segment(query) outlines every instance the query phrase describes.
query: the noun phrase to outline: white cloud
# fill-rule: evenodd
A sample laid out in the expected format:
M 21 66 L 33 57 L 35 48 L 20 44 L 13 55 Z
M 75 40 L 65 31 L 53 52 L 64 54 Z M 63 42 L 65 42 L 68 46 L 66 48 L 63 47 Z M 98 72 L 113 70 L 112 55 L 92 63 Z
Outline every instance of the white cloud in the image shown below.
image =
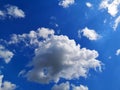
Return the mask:
M 1 75 L 0 76 L 0 90 L 15 90 L 16 89 L 16 85 L 11 83 L 12 82 L 6 81 L 3 82 L 3 77 L 5 76 Z
M 109 0 L 102 0 L 101 4 L 100 5 L 100 9 L 107 9 L 108 13 L 112 16 L 115 17 L 119 11 L 118 6 L 119 8 L 120 2 L 120 0 L 111 0 L 113 1 Z
M 38 29 L 39 33 L 39 36 L 44 38 L 48 38 L 49 35 L 53 35 L 54 34 L 54 30 L 50 30 L 47 28 L 40 28 Z
M 12 58 L 14 54 L 10 51 L 6 49 L 5 48 L 4 46 L 0 45 L 0 58 L 4 59 L 6 63 L 9 63 Z
M 119 48 L 116 52 L 117 57 L 119 54 L 120 56 L 120 50 Z
M 92 4 L 90 2 L 86 2 L 86 6 L 90 8 L 92 7 Z
M 5 13 L 4 12 L 0 10 L 0 17 L 4 17 L 5 15 Z
M 24 18 L 25 17 L 25 13 L 20 9 L 16 6 L 8 5 L 7 8 L 7 14 L 12 17 L 19 18 Z
M 86 86 L 81 85 L 79 86 L 71 85 L 73 86 L 73 90 L 88 90 L 88 87 Z
M 86 26 L 81 32 L 84 34 L 82 35 L 86 37 L 90 40 L 96 40 L 100 38 L 100 35 L 96 33 L 98 32 L 94 31 L 96 30 L 88 29 Z
M 59 3 L 59 5 L 64 7 L 65 8 L 66 8 L 75 3 L 75 0 L 61 0 Z
M 5 9 L 4 10 L 0 10 L 0 18 L 7 18 L 5 17 L 10 18 L 12 17 L 13 18 L 24 18 L 25 16 L 25 15 L 24 11 L 19 8 L 16 6 L 10 5 L 6 5 Z
M 120 22 L 120 16 L 118 16 L 115 20 L 115 22 L 113 28 L 115 30 L 116 30 Z
M 80 45 L 75 43 L 75 41 L 70 39 L 66 36 L 62 35 L 54 35 L 54 30 L 46 28 L 40 28 L 36 31 L 30 31 L 30 33 L 26 34 L 18 35 L 14 35 L 15 38 L 12 38 L 11 43 L 11 44 L 15 44 L 21 41 L 24 41 L 28 46 L 33 45 L 37 46 L 37 48 L 35 50 L 35 56 L 33 60 L 30 65 L 30 66 L 34 67 L 32 69 L 27 72 L 27 76 L 28 80 L 40 83 L 48 83 L 52 81 L 57 82 L 58 82 L 60 78 L 62 78 L 70 80 L 74 78 L 85 77 L 86 77 L 88 72 L 90 68 L 92 68 L 96 69 L 98 67 L 100 70 L 101 66 L 101 62 L 95 58 L 99 57 L 97 56 L 99 55 L 97 51 L 84 48 L 80 48 Z M 41 36 L 40 32 L 43 33 L 47 33 L 42 36 Z
M 52 90 L 70 90 L 70 86 L 69 82 L 65 82 L 67 83 L 62 83 L 59 85 L 54 85 L 52 88 Z
M 38 30 L 37 31 L 33 31 L 33 30 L 28 33 L 29 34 L 25 33 L 21 35 L 19 35 L 13 34 L 10 41 L 7 43 L 12 44 L 16 44 L 20 42 L 23 42 L 27 45 L 25 46 L 34 45 L 39 45 L 39 39 L 43 39 L 48 38 L 48 37 L 53 35 L 54 34 L 54 30 L 42 27 L 43 28 L 38 28 Z
M 88 87 L 82 85 L 78 86 L 76 86 L 72 84 L 72 85 L 68 82 L 64 83 L 62 83 L 58 85 L 54 85 L 52 88 L 52 90 L 88 90 Z

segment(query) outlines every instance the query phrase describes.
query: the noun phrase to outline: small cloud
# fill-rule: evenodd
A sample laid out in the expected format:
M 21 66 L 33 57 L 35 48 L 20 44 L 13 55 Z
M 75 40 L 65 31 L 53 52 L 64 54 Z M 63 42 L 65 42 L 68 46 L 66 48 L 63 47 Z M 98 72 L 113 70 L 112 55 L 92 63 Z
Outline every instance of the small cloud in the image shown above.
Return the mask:
M 7 81 L 3 81 L 4 76 L 2 75 L 0 75 L 0 90 L 15 90 L 16 89 L 16 85 L 11 83 L 12 82 Z
M 90 40 L 97 40 L 101 37 L 100 36 L 95 30 L 89 29 L 86 27 L 80 32 L 84 35 L 82 36 L 84 36 L 88 38 Z
M 86 2 L 86 6 L 90 8 L 92 7 L 92 4 L 90 2 Z
M 24 11 L 18 8 L 17 6 L 8 5 L 6 6 L 7 10 L 7 14 L 12 17 L 17 18 L 24 18 L 25 16 L 25 15 Z
M 120 50 L 119 48 L 116 52 L 117 57 L 119 54 L 120 56 Z
M 12 58 L 14 54 L 10 51 L 6 49 L 5 48 L 4 46 L 0 45 L 0 58 L 4 59 L 6 63 L 9 63 Z
M 25 15 L 24 11 L 16 6 L 10 5 L 6 5 L 4 10 L 0 10 L 0 17 L 1 19 L 10 18 L 25 18 Z
M 64 7 L 65 8 L 66 8 L 75 3 L 75 0 L 61 0 L 59 3 L 59 5 Z

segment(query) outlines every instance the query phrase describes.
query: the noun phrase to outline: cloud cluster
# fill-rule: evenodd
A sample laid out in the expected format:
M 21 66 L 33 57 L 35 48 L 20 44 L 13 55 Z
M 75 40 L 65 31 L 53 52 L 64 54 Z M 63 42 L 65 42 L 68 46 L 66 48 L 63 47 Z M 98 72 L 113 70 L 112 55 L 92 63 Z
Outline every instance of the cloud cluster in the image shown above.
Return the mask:
M 3 82 L 3 77 L 5 76 L 1 75 L 0 76 L 0 90 L 15 90 L 16 89 L 16 85 L 11 83 L 12 82 L 6 81 Z
M 96 40 L 100 38 L 100 35 L 94 30 L 90 29 L 89 30 L 86 26 L 81 32 L 77 31 L 80 32 L 77 34 L 80 35 L 79 33 L 82 33 L 83 35 L 84 36 L 88 38 L 90 40 Z
M 109 14 L 114 17 L 118 14 L 119 10 L 119 8 L 118 8 L 120 4 L 120 0 L 111 0 L 113 1 L 109 0 L 102 0 L 101 4 L 100 5 L 100 9 L 107 9 Z
M 6 63 L 9 63 L 12 58 L 14 54 L 10 51 L 5 48 L 4 46 L 0 45 L 0 58 L 4 59 Z
M 33 30 L 28 33 L 29 34 L 25 33 L 21 35 L 17 34 L 19 35 L 15 34 L 14 33 L 11 37 L 11 40 L 7 43 L 10 44 L 16 44 L 22 42 L 26 44 L 26 46 L 34 45 L 35 46 L 39 46 L 41 40 L 48 38 L 50 36 L 54 35 L 54 30 L 52 29 L 50 29 L 42 27 L 43 28 L 38 28 L 37 31 L 33 31 Z
M 59 5 L 64 7 L 65 8 L 66 8 L 75 3 L 75 0 L 61 0 L 59 3 Z
M 13 17 L 11 18 L 24 18 L 25 16 L 25 15 L 24 11 L 20 9 L 16 6 L 10 5 L 6 5 L 5 8 L 5 10 L 0 10 L 0 18 L 4 18 L 3 19 L 7 17 L 9 18 Z
M 95 58 L 99 57 L 97 56 L 99 55 L 97 51 L 84 48 L 80 48 L 80 44 L 76 44 L 75 40 L 72 40 L 67 37 L 68 36 L 62 35 L 56 35 L 54 34 L 54 30 L 46 28 L 40 28 L 36 31 L 30 31 L 30 33 L 28 34 L 16 35 L 14 34 L 10 42 L 9 43 L 13 44 L 23 41 L 26 43 L 24 44 L 30 45 L 29 43 L 38 47 L 35 50 L 35 56 L 33 60 L 29 65 L 29 66 L 33 67 L 32 69 L 28 71 L 26 77 L 27 75 L 28 80 L 40 83 L 50 83 L 51 81 L 58 82 L 60 78 L 62 78 L 70 80 L 75 78 L 86 77 L 88 72 L 90 68 L 96 69 L 97 68 L 101 69 L 101 62 Z M 40 33 L 45 33 L 41 35 Z
M 81 85 L 80 86 L 70 85 L 70 83 L 68 82 L 64 83 L 62 83 L 58 85 L 54 85 L 52 88 L 52 90 L 88 90 L 88 87 Z M 69 88 L 72 87 L 71 89 Z
M 22 70 L 19 74 L 19 76 L 23 75 L 24 76 L 30 81 L 35 82 L 42 84 L 48 84 L 52 82 L 58 83 L 61 78 L 63 78 L 67 80 L 78 79 L 81 77 L 87 77 L 87 75 L 89 71 L 89 69 L 100 70 L 101 70 L 101 67 L 102 63 L 97 58 L 99 55 L 97 51 L 95 50 L 91 50 L 86 48 L 82 48 L 81 49 L 80 44 L 76 44 L 75 40 L 71 39 L 68 38 L 68 36 L 62 35 L 55 35 L 55 33 L 53 29 L 46 28 L 42 27 L 43 28 L 39 28 L 35 31 L 33 31 L 33 30 L 28 33 L 25 33 L 21 35 L 13 34 L 9 42 L 7 43 L 12 44 L 17 44 L 21 42 L 23 42 L 26 46 L 31 47 L 35 46 L 34 55 L 33 59 L 27 66 L 31 68 L 25 68 L 23 72 Z M 71 85 L 67 82 L 68 83 L 63 83 L 59 85 L 55 85 L 52 89 L 53 90 L 69 90 L 71 86 L 73 90 L 88 90 L 88 88 L 84 86 L 80 85 L 80 86 Z

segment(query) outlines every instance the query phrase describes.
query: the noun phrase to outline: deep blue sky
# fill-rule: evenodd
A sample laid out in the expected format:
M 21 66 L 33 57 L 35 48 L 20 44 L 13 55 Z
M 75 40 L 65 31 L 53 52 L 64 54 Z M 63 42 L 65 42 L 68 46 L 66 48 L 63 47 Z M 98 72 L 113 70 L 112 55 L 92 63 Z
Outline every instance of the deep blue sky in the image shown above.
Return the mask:
M 107 11 L 107 9 L 103 10 L 99 9 L 99 6 L 102 1 L 96 0 L 95 1 L 91 0 L 75 0 L 75 3 L 66 8 L 63 7 L 57 4 L 61 1 L 59 0 L 28 0 L 30 1 L 24 0 L 0 0 L 0 10 L 4 10 L 5 9 L 5 5 L 13 5 L 18 7 L 22 10 L 23 10 L 25 14 L 25 18 L 11 18 L 5 17 L 4 19 L 0 19 L 0 38 L 5 40 L 9 40 L 11 35 L 14 34 L 19 34 L 28 33 L 32 30 L 36 30 L 40 27 L 44 27 L 52 29 L 54 29 L 56 34 L 61 35 L 66 35 L 71 39 L 75 39 L 76 43 L 81 45 L 81 47 L 85 47 L 91 50 L 95 50 L 99 52 L 99 56 L 97 59 L 101 61 L 103 63 L 102 68 L 102 72 L 91 70 L 89 71 L 88 76 L 87 78 L 81 78 L 78 80 L 70 80 L 70 83 L 74 83 L 75 85 L 79 85 L 81 84 L 86 86 L 91 90 L 120 90 L 120 60 L 120 56 L 114 55 L 116 54 L 116 50 L 120 48 L 120 35 L 119 24 L 115 32 L 112 27 L 114 24 L 115 19 L 119 16 L 119 11 L 116 17 L 111 16 Z M 3 59 L 0 59 L 0 65 L 5 67 L 1 70 L 1 71 L 4 76 L 4 80 L 10 81 L 18 86 L 16 90 L 50 90 L 54 83 L 50 84 L 41 84 L 33 82 L 28 81 L 25 77 L 18 77 L 19 72 L 26 67 L 27 63 L 31 61 L 34 56 L 33 49 L 29 49 L 29 47 L 25 48 L 21 45 L 23 44 L 17 45 L 6 45 L 5 43 L 1 42 L 0 43 L 3 45 L 9 50 L 13 52 L 14 52 L 14 56 L 8 64 L 4 63 Z M 81 38 L 78 37 L 78 30 L 79 30 L 85 29 L 83 28 L 87 27 L 94 30 L 99 34 L 100 34 L 101 38 L 97 40 L 90 40 L 82 35 L 81 34 Z M 92 7 L 88 7 L 86 6 L 86 2 L 90 2 L 92 5 Z M 104 20 L 106 20 L 106 23 L 104 23 Z M 54 25 L 58 25 L 57 27 Z M 64 79 L 63 82 L 65 81 Z

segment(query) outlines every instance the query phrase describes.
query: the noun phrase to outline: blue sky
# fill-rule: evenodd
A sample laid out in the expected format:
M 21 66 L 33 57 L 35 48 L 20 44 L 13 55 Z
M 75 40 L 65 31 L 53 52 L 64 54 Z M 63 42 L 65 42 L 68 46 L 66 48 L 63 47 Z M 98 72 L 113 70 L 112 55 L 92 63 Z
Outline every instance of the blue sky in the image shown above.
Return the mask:
M 120 17 L 120 0 L 82 0 L 51 0 L 53 1 L 45 0 L 32 0 L 28 1 L 22 0 L 0 0 L 0 62 L 0 90 L 120 90 L 120 76 L 119 78 L 120 70 L 120 41 L 119 29 Z

